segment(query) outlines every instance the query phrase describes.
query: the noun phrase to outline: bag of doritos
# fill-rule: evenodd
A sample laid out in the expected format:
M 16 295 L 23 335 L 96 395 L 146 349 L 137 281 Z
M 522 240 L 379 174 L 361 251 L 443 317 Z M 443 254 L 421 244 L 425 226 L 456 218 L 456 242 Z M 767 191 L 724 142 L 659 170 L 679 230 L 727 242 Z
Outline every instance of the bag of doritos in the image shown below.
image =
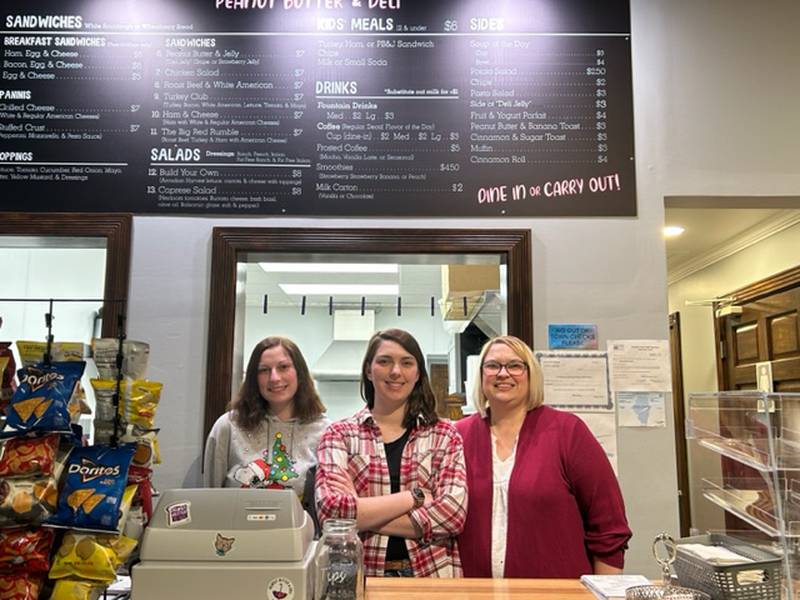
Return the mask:
M 20 384 L 14 393 L 7 409 L 6 425 L 2 435 L 8 437 L 31 432 L 70 432 L 70 416 L 68 406 L 75 387 L 83 373 L 85 366 L 83 360 L 73 362 L 59 362 L 48 365 L 41 364 L 20 369 L 18 373 Z
M 59 498 L 56 514 L 47 523 L 53 525 L 74 528 L 107 531 L 118 531 L 122 499 L 127 482 L 129 466 L 136 448 L 136 444 L 123 444 L 116 447 L 98 445 L 73 449 L 68 462 L 62 491 Z

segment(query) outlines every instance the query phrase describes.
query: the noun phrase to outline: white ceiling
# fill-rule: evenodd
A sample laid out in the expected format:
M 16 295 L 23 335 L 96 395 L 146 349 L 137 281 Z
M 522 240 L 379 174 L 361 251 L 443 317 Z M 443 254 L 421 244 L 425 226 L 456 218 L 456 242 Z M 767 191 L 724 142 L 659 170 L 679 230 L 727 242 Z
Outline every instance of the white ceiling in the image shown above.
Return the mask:
M 415 260 L 414 256 L 367 255 L 360 257 L 364 262 L 399 262 L 398 273 L 267 273 L 255 262 L 247 262 L 245 292 L 247 305 L 263 306 L 264 294 L 268 295 L 270 307 L 300 306 L 302 297 L 298 295 L 288 295 L 279 287 L 281 283 L 352 284 L 398 284 L 403 307 L 429 306 L 431 296 L 438 303 L 442 297 L 442 263 L 459 264 L 497 264 L 499 257 L 488 255 L 463 255 L 459 257 L 448 256 L 438 257 L 420 255 L 416 260 L 427 264 L 407 264 Z M 396 307 L 398 299 L 394 296 L 375 296 L 366 298 L 367 306 L 372 309 L 381 306 Z M 334 301 L 337 308 L 360 304 L 361 294 L 351 295 L 336 295 Z M 306 306 L 328 306 L 328 295 L 307 297 Z M 313 262 L 342 262 L 341 257 L 316 255 Z M 439 264 L 430 264 L 437 260 Z
M 759 234 L 767 234 L 782 224 L 798 218 L 800 210 L 740 208 L 665 208 L 665 225 L 678 225 L 685 228 L 685 232 L 678 237 L 665 240 L 666 245 L 668 277 L 672 276 L 706 256 L 711 260 L 714 254 L 727 246 L 733 247 L 747 237 L 757 238 Z

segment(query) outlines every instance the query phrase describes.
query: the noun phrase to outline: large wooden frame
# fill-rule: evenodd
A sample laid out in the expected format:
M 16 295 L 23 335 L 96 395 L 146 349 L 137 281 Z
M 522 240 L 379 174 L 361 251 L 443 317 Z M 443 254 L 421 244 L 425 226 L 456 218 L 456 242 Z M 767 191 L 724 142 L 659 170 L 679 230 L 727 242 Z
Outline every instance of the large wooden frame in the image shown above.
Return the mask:
M 111 300 L 123 300 L 122 305 L 123 316 L 127 314 L 131 253 L 132 215 L 122 213 L 107 214 L 103 213 L 34 213 L 6 212 L 0 214 L 0 235 L 30 235 L 68 237 L 106 237 L 106 263 L 103 312 L 102 333 L 103 337 L 114 337 L 118 335 L 118 320 L 111 316 L 119 314 L 120 304 Z
M 234 345 L 236 266 L 239 255 L 246 253 L 292 252 L 297 253 L 383 254 L 389 251 L 394 254 L 465 254 L 488 253 L 504 255 L 506 261 L 508 277 L 508 331 L 533 345 L 530 230 L 416 229 L 243 228 L 219 227 L 213 229 L 209 323 L 204 430 L 204 438 L 218 417 L 224 412 L 230 399 Z

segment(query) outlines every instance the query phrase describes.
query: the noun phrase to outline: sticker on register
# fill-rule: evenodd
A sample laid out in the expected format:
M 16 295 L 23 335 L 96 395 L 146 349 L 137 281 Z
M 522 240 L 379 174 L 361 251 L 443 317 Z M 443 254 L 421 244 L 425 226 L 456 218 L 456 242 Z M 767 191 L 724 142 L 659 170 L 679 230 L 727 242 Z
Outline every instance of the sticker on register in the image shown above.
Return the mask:
M 278 518 L 276 514 L 265 514 L 248 514 L 245 519 L 248 521 L 263 522 L 274 521 Z
M 177 527 L 191 523 L 191 502 L 178 502 L 165 507 L 165 509 L 167 520 L 167 526 L 171 528 Z
M 292 600 L 294 597 L 294 586 L 290 579 L 283 577 L 279 577 L 269 581 L 267 586 L 268 598 L 270 600 Z
M 216 535 L 214 546 L 216 554 L 219 556 L 226 556 L 228 552 L 232 550 L 235 542 L 235 537 L 226 537 L 218 532 Z

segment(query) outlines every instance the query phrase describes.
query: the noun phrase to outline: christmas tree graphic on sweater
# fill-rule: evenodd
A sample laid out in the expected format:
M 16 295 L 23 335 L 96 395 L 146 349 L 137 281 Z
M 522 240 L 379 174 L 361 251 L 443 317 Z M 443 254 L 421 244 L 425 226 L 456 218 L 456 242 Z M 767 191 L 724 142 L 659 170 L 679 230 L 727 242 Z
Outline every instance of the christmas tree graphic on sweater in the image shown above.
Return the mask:
M 277 431 L 272 448 L 272 459 L 271 463 L 266 460 L 268 451 L 264 450 L 261 457 L 245 466 L 239 468 L 233 476 L 236 480 L 242 483 L 242 487 L 280 489 L 288 487 L 288 480 L 299 477 L 299 475 L 294 469 L 294 461 L 288 453 L 282 439 L 282 433 Z

